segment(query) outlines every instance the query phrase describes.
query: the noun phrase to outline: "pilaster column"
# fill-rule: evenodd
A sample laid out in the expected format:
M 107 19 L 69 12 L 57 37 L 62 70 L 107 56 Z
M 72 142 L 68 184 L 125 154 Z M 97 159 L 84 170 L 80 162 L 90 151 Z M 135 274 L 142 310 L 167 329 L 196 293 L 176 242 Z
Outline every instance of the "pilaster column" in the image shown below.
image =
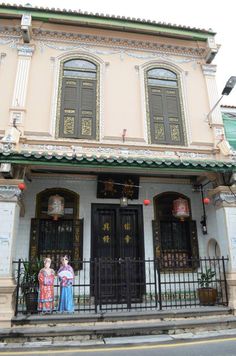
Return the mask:
M 18 59 L 16 76 L 12 101 L 12 104 L 10 108 L 10 125 L 11 127 L 14 120 L 16 124 L 23 133 L 24 127 L 24 121 L 26 108 L 25 107 L 27 93 L 29 74 L 32 56 L 34 51 L 34 47 L 29 45 L 24 44 L 17 46 L 18 54 Z
M 19 223 L 20 209 L 20 204 L 19 199 L 21 192 L 17 186 L 17 183 L 9 185 L 4 184 L 5 180 L 0 178 L 0 249 L 1 253 L 0 266 L 0 327 L 9 327 L 10 325 L 11 319 L 14 314 L 14 293 L 16 286 L 13 277 L 12 261 L 14 257 L 15 245 Z
M 205 80 L 208 94 L 209 104 L 209 112 L 214 106 L 220 98 L 217 88 L 215 76 L 216 72 L 216 65 L 209 64 L 205 64 L 203 65 L 202 66 L 202 70 L 205 77 Z M 224 135 L 224 129 L 221 112 L 220 107 L 220 105 L 217 105 L 216 107 L 210 115 L 209 120 L 210 127 L 212 128 L 215 147 L 219 142 L 222 138 L 222 135 Z M 206 117 L 207 115 L 209 113 L 206 113 Z
M 230 190 L 228 186 L 220 186 L 215 189 L 208 192 L 211 197 L 216 208 L 216 221 L 218 228 L 219 236 L 221 237 L 222 245 L 225 251 L 228 251 L 229 259 L 229 263 L 227 267 L 227 280 L 229 292 L 229 306 L 233 308 L 236 315 L 236 186 L 230 186 Z

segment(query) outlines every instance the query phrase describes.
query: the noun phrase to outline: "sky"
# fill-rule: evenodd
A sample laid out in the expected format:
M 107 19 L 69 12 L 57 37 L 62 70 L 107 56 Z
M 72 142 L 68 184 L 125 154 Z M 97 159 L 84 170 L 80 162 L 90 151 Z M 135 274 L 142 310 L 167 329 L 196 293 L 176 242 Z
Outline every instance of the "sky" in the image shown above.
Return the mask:
M 236 35 L 235 12 L 236 3 L 235 0 L 225 0 L 224 2 L 215 0 L 147 0 L 143 1 L 135 0 L 77 0 L 28 0 L 24 1 L 12 0 L 5 0 L 5 3 L 23 5 L 29 3 L 33 6 L 40 6 L 52 8 L 69 9 L 78 10 L 101 14 L 118 15 L 137 18 L 154 20 L 158 22 L 162 22 L 199 28 L 204 29 L 211 29 L 218 34 L 216 36 L 216 43 L 222 45 L 213 62 L 217 67 L 217 72 L 216 77 L 219 97 L 226 83 L 230 76 L 236 76 Z M 221 102 L 224 105 L 231 105 L 236 106 L 236 86 L 228 96 L 224 96 Z

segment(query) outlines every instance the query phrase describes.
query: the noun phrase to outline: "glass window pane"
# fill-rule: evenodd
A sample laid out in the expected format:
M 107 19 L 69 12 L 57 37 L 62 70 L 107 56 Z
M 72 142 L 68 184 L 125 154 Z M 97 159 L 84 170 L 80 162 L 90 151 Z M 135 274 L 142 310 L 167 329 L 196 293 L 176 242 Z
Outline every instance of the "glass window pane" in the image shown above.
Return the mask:
M 148 79 L 148 84 L 152 85 L 161 86 L 176 87 L 177 87 L 177 82 L 175 81 L 168 80 L 152 79 Z
M 96 70 L 96 65 L 93 63 L 85 60 L 77 59 L 73 59 L 75 60 L 70 60 L 64 63 L 64 68 L 71 68 L 92 69 Z
M 161 68 L 156 68 L 152 69 L 148 71 L 148 75 L 149 77 L 153 77 L 164 78 L 177 79 L 177 77 L 175 73 L 169 70 Z
M 64 68 L 68 68 L 89 69 L 96 69 L 96 65 L 88 61 L 76 59 L 74 60 L 70 60 L 64 63 Z
M 64 76 L 76 77 L 91 78 L 96 78 L 96 73 L 92 72 L 85 72 L 69 70 L 64 70 Z

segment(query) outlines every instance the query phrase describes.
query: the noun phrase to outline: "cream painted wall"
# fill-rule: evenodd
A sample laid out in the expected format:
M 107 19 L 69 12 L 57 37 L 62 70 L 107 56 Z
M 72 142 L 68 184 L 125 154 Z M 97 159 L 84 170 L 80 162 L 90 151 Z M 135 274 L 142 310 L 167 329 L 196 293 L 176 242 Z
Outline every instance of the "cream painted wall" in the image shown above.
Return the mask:
M 52 57 L 55 55 L 55 51 L 48 49 L 44 49 L 41 52 L 40 48 L 39 43 L 35 43 L 36 50 L 32 57 L 28 87 L 28 92 L 26 102 L 27 112 L 25 122 L 25 132 L 29 134 L 50 134 L 50 122 L 51 118 L 50 115 L 52 98 L 53 72 L 53 61 Z
M 206 120 L 206 114 L 210 111 L 205 80 L 202 70 L 200 65 L 193 66 L 190 62 L 189 64 L 184 66 L 184 70 L 187 70 L 187 74 L 185 78 L 186 84 L 186 89 L 187 103 L 186 101 L 188 115 L 185 119 L 189 122 L 190 128 L 190 143 L 208 143 L 212 142 L 212 132 Z
M 105 86 L 104 115 L 104 136 L 113 137 L 121 137 L 123 129 L 127 129 L 126 138 L 143 138 L 144 134 L 143 130 L 141 114 L 141 103 L 139 77 L 137 70 L 135 69 L 135 65 L 137 65 L 138 61 L 134 59 L 126 57 L 122 60 L 118 54 L 112 58 L 107 69 Z

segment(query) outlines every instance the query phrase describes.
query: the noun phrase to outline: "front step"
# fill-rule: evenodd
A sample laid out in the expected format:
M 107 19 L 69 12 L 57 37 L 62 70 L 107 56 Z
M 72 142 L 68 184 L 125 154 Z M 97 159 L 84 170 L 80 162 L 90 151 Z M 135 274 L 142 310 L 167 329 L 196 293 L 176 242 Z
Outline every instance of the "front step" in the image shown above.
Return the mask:
M 33 316 L 15 318 L 13 327 L 9 329 L 0 330 L 0 341 L 10 343 L 32 341 L 55 341 L 60 340 L 62 341 L 99 339 L 123 336 L 156 335 L 166 334 L 168 335 L 184 333 L 225 329 L 231 329 L 236 327 L 236 317 L 232 315 L 232 311 L 228 308 L 224 307 L 216 307 L 212 308 L 204 307 L 203 308 L 175 310 L 175 311 L 132 313 L 119 313 L 115 314 L 107 313 L 99 316 L 95 315 L 91 316 L 71 315 Z
M 216 306 L 218 307 L 209 307 L 187 308 L 183 309 L 161 310 L 163 311 L 155 310 L 147 311 L 113 312 L 103 312 L 95 314 L 89 313 L 62 314 L 62 313 L 55 314 L 49 315 L 23 315 L 12 318 L 12 326 L 27 325 L 40 325 L 38 324 L 46 325 L 54 323 L 58 324 L 85 323 L 90 323 L 110 321 L 114 322 L 117 321 L 148 320 L 153 319 L 158 319 L 162 320 L 166 319 L 170 319 L 194 317 L 200 317 L 227 315 L 232 314 L 232 310 L 228 307 Z

